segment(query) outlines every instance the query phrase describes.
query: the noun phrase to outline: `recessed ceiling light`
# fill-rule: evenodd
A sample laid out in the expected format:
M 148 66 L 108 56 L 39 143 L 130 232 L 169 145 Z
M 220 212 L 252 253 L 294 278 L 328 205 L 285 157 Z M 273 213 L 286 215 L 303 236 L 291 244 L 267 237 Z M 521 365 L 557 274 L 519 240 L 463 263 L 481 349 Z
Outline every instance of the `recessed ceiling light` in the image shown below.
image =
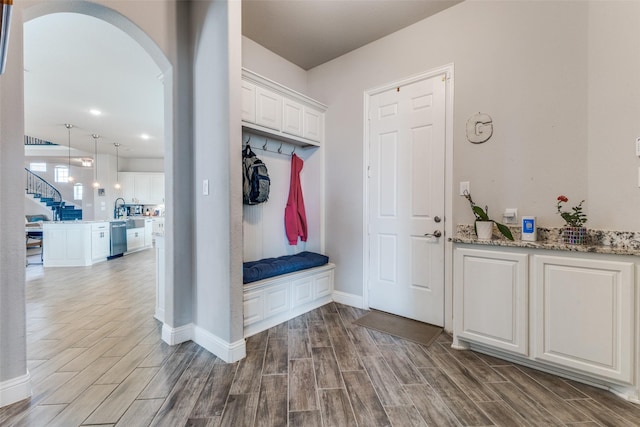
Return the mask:
M 99 116 L 103 113 L 99 110 L 95 109 L 91 109 L 90 111 L 90 115 L 91 114 L 95 116 Z
M 149 140 L 151 138 L 150 135 L 144 133 L 140 135 L 141 139 L 145 140 Z

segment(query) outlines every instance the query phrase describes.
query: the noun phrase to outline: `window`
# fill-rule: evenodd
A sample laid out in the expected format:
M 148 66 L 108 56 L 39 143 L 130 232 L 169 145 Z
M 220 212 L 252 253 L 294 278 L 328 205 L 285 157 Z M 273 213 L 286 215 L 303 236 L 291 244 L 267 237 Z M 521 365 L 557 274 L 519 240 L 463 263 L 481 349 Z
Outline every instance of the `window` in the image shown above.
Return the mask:
M 54 176 L 55 182 L 60 183 L 64 183 L 68 182 L 69 171 L 67 166 L 56 166 L 54 170 Z
M 47 170 L 47 163 L 36 162 L 32 162 L 31 164 L 30 162 L 30 170 L 34 172 L 46 172 Z
M 74 200 L 82 200 L 83 196 L 83 184 L 81 183 L 77 183 L 75 184 L 74 185 Z

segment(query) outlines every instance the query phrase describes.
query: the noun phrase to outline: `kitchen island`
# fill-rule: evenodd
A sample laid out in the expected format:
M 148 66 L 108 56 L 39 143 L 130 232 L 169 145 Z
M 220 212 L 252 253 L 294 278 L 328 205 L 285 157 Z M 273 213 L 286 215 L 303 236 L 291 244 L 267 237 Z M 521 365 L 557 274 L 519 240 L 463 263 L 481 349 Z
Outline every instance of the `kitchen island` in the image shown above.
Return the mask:
M 43 267 L 65 267 L 88 266 L 99 262 L 106 261 L 110 254 L 110 220 L 100 220 L 96 221 L 67 221 L 43 222 Z M 127 252 L 148 248 L 152 246 L 151 233 L 151 220 L 142 218 L 138 228 L 133 228 L 131 234 L 135 236 L 134 245 L 131 249 L 127 248 Z

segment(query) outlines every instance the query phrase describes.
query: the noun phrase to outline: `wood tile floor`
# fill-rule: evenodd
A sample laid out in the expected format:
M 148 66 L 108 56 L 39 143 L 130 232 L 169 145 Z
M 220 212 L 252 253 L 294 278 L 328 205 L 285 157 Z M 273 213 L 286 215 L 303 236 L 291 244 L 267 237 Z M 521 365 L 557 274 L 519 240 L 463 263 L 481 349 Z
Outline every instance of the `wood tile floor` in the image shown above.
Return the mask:
M 471 352 L 451 351 L 449 336 L 443 335 L 428 348 L 351 324 L 365 311 L 332 303 L 248 339 L 246 359 L 229 365 L 192 343 L 170 347 L 160 340 L 159 323 L 152 318 L 154 302 L 153 250 L 149 250 L 87 268 L 27 268 L 28 363 L 33 382 L 33 397 L 0 409 L 0 425 L 5 426 L 232 426 L 484 426 L 491 425 L 514 426 L 640 426 L 640 408 L 607 392 Z

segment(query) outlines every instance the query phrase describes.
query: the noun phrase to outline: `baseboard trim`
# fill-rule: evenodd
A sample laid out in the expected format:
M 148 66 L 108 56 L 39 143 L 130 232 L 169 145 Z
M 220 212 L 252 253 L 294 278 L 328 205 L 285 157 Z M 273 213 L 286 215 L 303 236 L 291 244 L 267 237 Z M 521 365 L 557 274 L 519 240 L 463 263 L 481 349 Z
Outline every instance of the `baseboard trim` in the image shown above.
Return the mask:
M 26 374 L 16 378 L 0 382 L 0 407 L 6 406 L 24 399 L 28 398 L 32 395 L 30 374 L 28 371 Z
M 191 323 L 177 328 L 173 328 L 168 325 L 165 322 L 162 327 L 162 340 L 170 345 L 174 345 L 189 341 L 193 339 L 194 331 L 194 325 Z
M 194 333 L 193 341 L 197 344 L 204 348 L 224 361 L 228 363 L 232 363 L 242 359 L 246 356 L 246 344 L 244 338 L 232 343 L 226 341 L 206 330 L 196 325 L 193 329 Z
M 339 291 L 334 291 L 332 295 L 334 301 L 338 303 L 359 308 L 364 309 L 368 309 L 368 307 L 364 307 L 364 300 L 362 296 L 347 293 Z

